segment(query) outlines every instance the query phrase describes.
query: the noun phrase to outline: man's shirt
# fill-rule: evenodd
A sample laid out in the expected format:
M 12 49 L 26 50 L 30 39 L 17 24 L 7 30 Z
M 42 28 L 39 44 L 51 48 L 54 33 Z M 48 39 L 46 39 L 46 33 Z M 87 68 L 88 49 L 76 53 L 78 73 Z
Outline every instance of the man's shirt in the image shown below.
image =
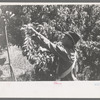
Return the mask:
M 71 57 L 71 53 L 75 52 L 73 51 L 75 50 L 71 49 L 66 48 L 65 50 L 65 48 L 55 44 L 50 41 L 45 37 L 39 33 L 37 32 L 36 31 L 35 35 L 32 36 L 32 39 L 39 44 L 41 45 L 39 46 L 43 46 L 42 47 L 47 49 L 57 57 L 58 57 L 56 60 L 58 67 L 57 65 L 58 69 L 58 72 L 57 73 L 59 77 L 60 75 L 71 67 L 73 61 L 72 61 Z

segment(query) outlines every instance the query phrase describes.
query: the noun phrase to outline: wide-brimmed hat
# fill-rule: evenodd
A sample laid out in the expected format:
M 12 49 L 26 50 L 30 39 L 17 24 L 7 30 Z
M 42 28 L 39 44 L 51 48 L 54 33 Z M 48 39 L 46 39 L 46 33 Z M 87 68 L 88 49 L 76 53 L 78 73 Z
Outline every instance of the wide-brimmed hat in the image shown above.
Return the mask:
M 74 44 L 74 45 L 80 40 L 80 36 L 76 33 L 71 31 L 64 32 L 65 34 L 65 35 L 69 36 Z

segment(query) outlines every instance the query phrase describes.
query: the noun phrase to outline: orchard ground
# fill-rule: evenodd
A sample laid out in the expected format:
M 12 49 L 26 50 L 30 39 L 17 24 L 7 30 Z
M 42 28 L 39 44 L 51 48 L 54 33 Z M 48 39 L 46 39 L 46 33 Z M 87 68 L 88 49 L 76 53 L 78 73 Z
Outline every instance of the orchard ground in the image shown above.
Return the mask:
M 13 69 L 15 76 L 17 79 L 17 80 L 21 80 L 19 78 L 20 75 L 24 75 L 26 71 L 28 71 L 32 69 L 33 68 L 33 64 L 32 66 L 27 59 L 27 58 L 22 55 L 22 52 L 20 48 L 17 47 L 19 46 L 9 46 L 10 57 L 11 61 L 11 65 Z M 0 53 L 0 80 L 3 81 L 1 80 L 6 81 L 8 80 L 9 82 L 10 74 L 10 70 L 8 58 L 7 51 L 6 49 L 1 52 L 3 53 Z M 24 78 L 23 80 L 25 80 Z

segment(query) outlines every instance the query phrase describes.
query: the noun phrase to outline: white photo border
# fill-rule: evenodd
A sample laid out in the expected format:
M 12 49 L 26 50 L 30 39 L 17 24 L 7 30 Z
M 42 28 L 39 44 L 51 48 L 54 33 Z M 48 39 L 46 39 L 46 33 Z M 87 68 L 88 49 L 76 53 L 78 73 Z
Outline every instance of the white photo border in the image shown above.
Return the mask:
M 52 81 L 54 82 L 48 81 L 50 82 L 41 81 L 39 82 L 0 82 L 0 98 L 100 98 L 100 81 L 69 81 L 65 82 L 61 81 L 62 82 L 58 82 Z M 96 5 L 100 5 L 100 3 L 94 3 L 90 2 L 86 3 L 82 2 L 84 3 L 79 3 L 75 2 L 71 3 L 70 2 L 64 3 L 65 2 L 59 3 L 60 2 L 56 3 L 52 3 L 38 2 L 40 3 L 36 2 L 31 3 L 26 2 L 28 3 L 22 2 L 24 3 L 12 2 L 14 3 L 6 2 L 7 3 L 0 2 L 0 5 L 45 5 L 43 4 L 52 5 L 71 5 L 75 4 L 80 5 L 88 4 L 89 5 L 93 4 Z

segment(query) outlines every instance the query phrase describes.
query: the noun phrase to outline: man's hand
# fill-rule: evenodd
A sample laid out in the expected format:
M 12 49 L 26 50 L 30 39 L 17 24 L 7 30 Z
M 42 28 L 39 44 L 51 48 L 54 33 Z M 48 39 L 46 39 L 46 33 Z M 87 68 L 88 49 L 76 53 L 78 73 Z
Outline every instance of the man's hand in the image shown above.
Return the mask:
M 21 29 L 22 30 L 27 30 L 25 29 L 29 30 L 27 29 L 34 30 L 33 27 L 33 25 L 31 24 L 27 24 L 29 25 L 23 25 Z
M 35 34 L 34 33 L 38 32 L 34 29 L 32 24 L 27 24 L 29 25 L 23 25 L 21 29 L 21 31 L 25 31 L 23 32 L 31 34 L 34 36 Z
M 75 53 L 71 53 L 71 58 L 74 62 L 75 58 Z
M 77 59 L 77 52 L 73 53 L 71 53 L 71 58 L 73 61 Z

